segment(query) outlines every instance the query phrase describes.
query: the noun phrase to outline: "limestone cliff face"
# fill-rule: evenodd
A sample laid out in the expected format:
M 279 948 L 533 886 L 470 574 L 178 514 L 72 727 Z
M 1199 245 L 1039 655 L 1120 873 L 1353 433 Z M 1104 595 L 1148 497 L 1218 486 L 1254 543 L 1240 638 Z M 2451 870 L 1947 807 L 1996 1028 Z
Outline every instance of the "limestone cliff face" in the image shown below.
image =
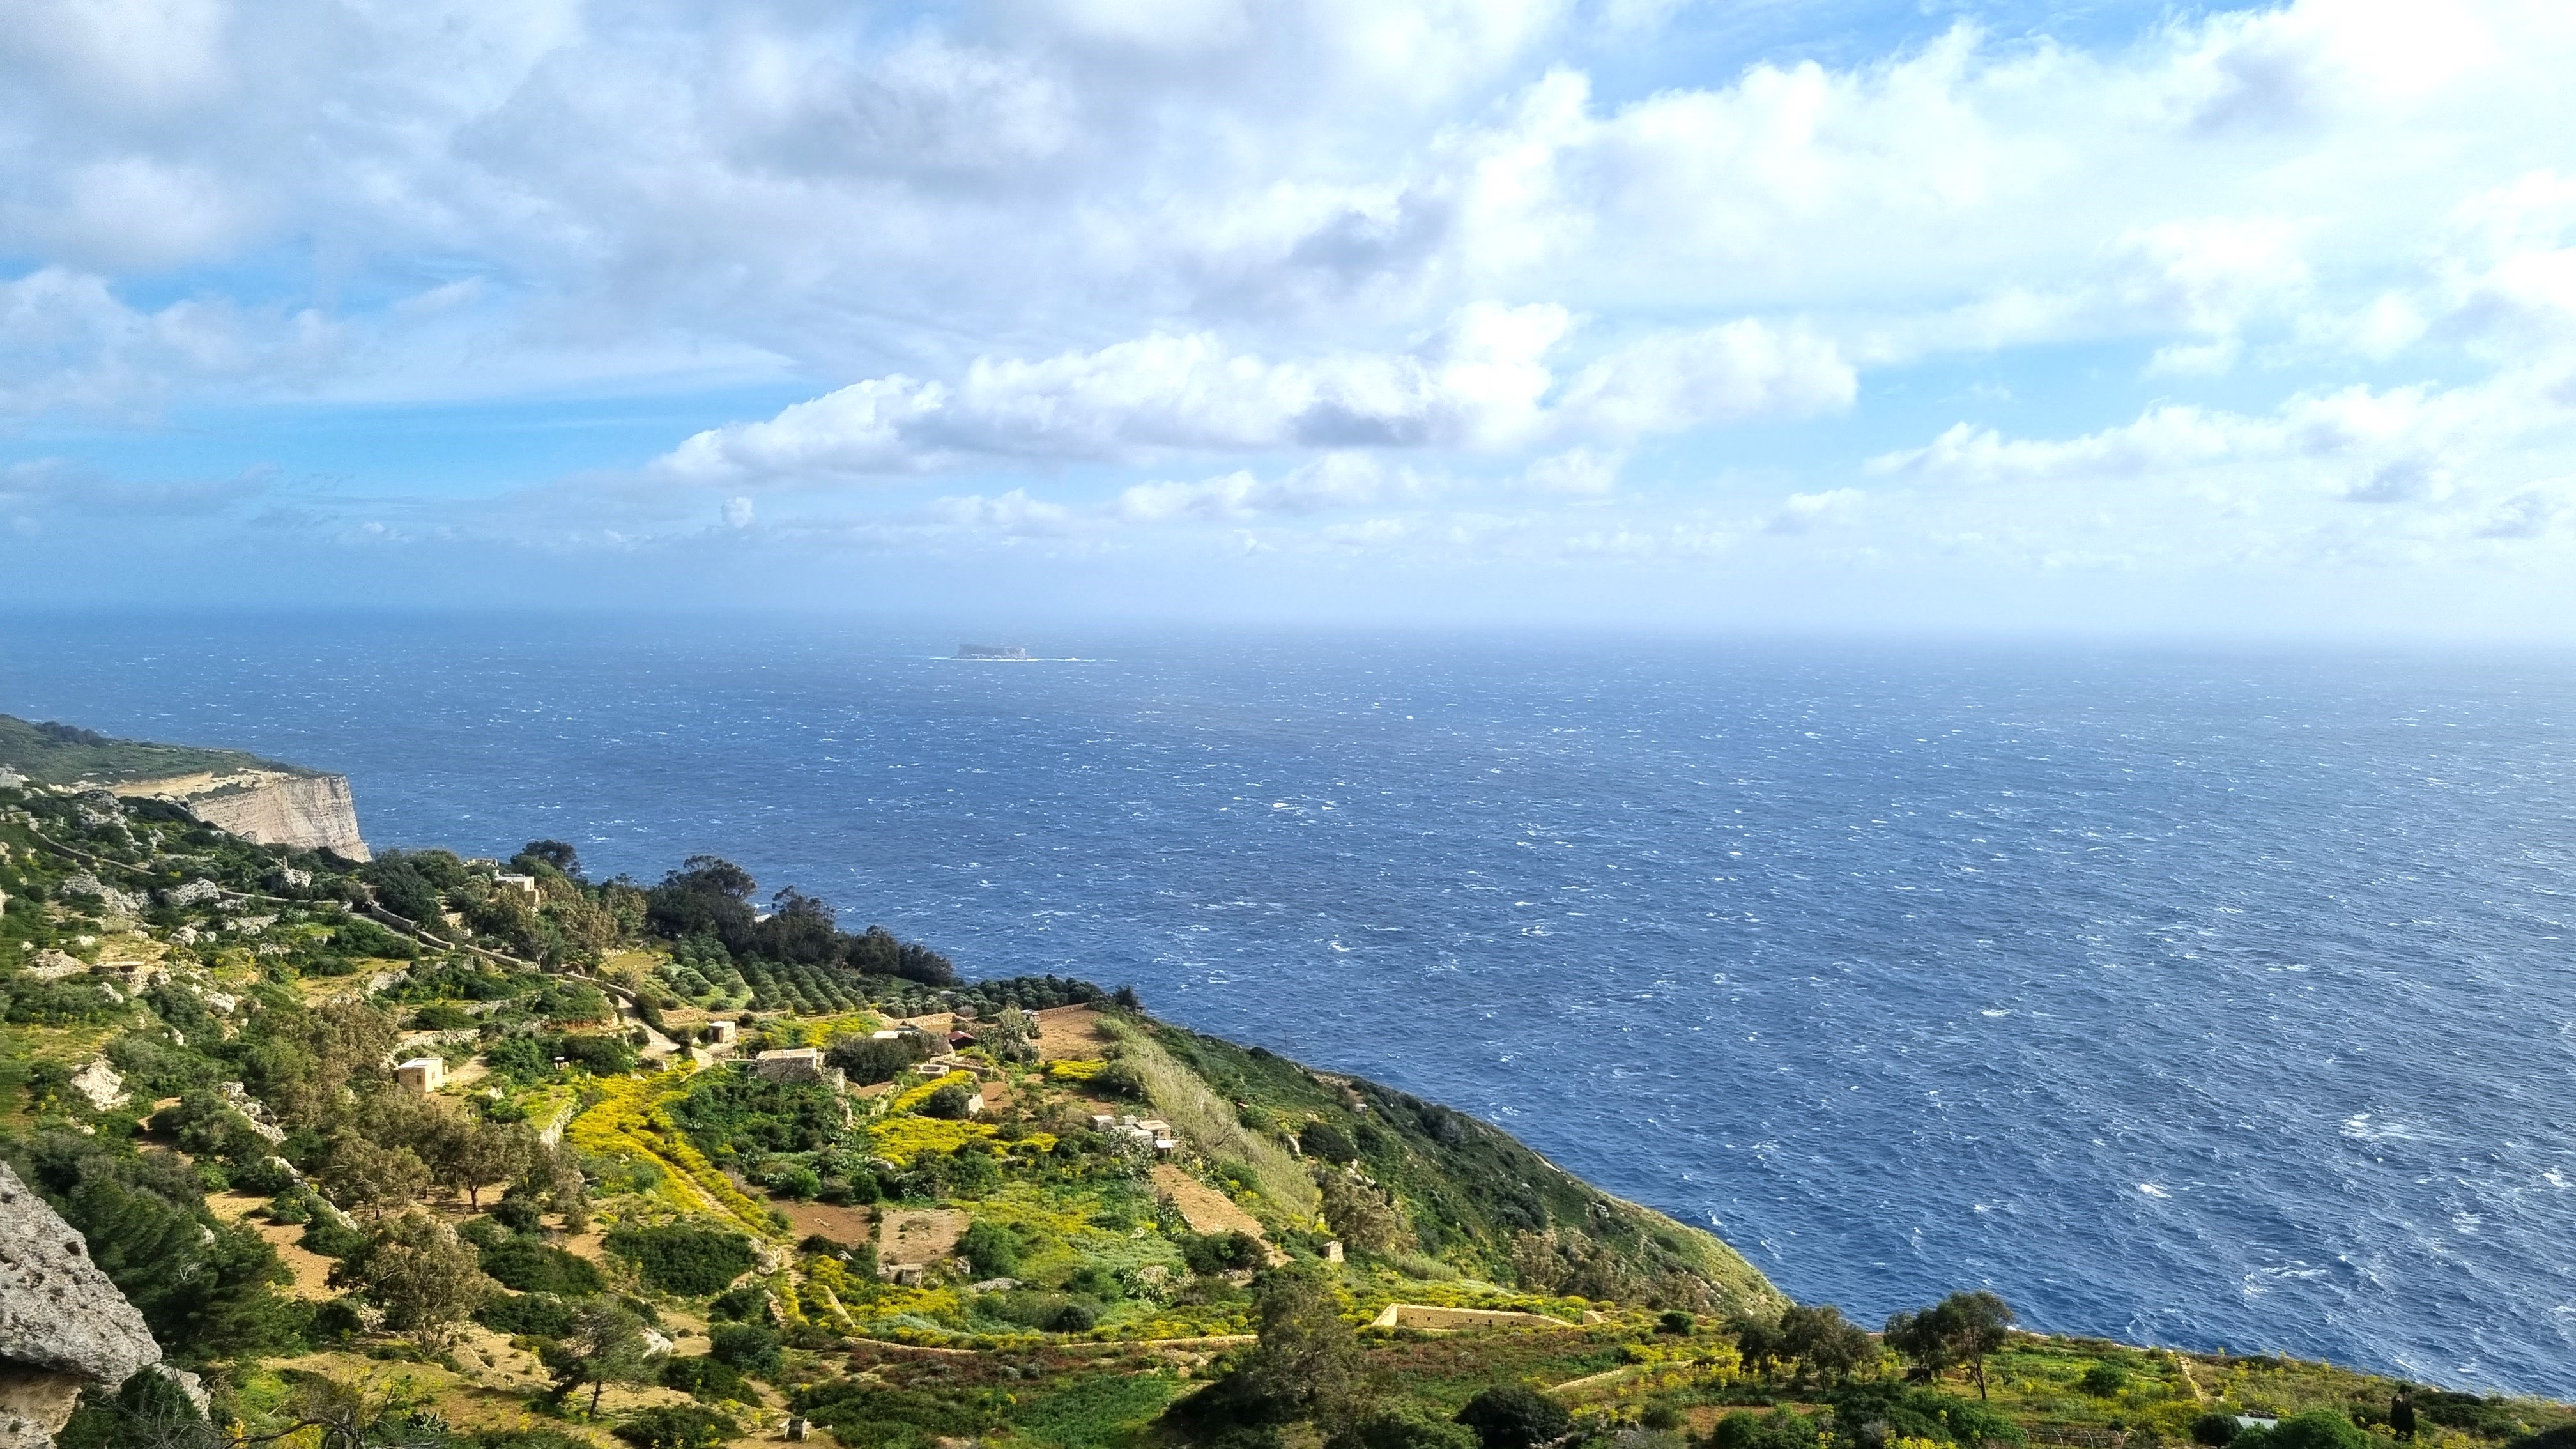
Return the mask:
M 141 1316 L 89 1257 L 84 1240 L 5 1164 L 0 1164 L 0 1449 L 43 1449 L 73 1410 L 80 1390 L 90 1384 L 113 1386 L 160 1360 L 160 1352 Z
M 204 822 L 254 842 L 332 851 L 351 860 L 366 861 L 371 854 L 360 834 L 349 784 L 345 776 L 300 774 L 265 770 L 246 770 L 220 774 L 205 774 L 123 782 L 113 787 L 118 795 L 159 797 L 179 803 Z

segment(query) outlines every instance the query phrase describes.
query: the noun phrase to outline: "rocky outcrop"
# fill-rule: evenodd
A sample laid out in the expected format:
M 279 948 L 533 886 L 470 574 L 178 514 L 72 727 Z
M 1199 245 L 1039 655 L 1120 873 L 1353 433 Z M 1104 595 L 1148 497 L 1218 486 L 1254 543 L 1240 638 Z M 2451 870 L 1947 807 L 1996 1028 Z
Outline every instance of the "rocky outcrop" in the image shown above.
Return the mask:
M 205 774 L 123 782 L 113 787 L 119 796 L 164 798 L 182 805 L 203 822 L 257 843 L 286 845 L 304 849 L 326 849 L 351 860 L 366 861 L 371 853 L 361 836 L 347 777 L 336 775 L 301 774 L 274 770 L 244 770 L 221 774 Z
M 74 1408 L 81 1389 L 91 1385 L 116 1386 L 139 1370 L 160 1362 L 160 1352 L 141 1316 L 88 1256 L 84 1240 L 4 1163 L 0 1162 L 0 1449 L 45 1449 Z

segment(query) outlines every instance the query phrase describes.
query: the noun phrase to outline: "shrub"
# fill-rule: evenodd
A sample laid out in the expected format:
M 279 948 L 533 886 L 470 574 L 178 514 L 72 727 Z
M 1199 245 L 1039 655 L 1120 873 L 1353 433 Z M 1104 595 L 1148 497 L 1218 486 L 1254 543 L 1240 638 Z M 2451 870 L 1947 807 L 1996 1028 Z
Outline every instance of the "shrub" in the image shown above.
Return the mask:
M 740 1425 L 728 1414 L 696 1405 L 663 1406 L 648 1409 L 627 1419 L 614 1430 L 615 1437 L 640 1449 L 717 1449 L 740 1432 Z
M 1357 1419 L 1334 1431 L 1325 1441 L 1326 1449 L 1476 1449 L 1480 1441 L 1475 1432 L 1461 1423 L 1439 1419 L 1404 1409 L 1386 1409 Z
M 1078 1301 L 1070 1301 L 1059 1306 L 1050 1313 L 1041 1326 L 1048 1331 L 1063 1333 L 1086 1333 L 1098 1324 L 1098 1312 L 1091 1305 Z
M 633 1072 L 639 1059 L 636 1049 L 620 1035 L 569 1035 L 559 1041 L 559 1052 L 571 1064 L 581 1066 L 597 1076 L 620 1076 Z
M 1186 1262 L 1194 1274 L 1213 1275 L 1229 1271 L 1258 1270 L 1267 1258 L 1258 1239 L 1239 1231 L 1224 1233 L 1187 1236 L 1180 1245 Z
M 435 1003 L 420 1007 L 412 1016 L 410 1026 L 416 1030 L 457 1030 L 471 1028 L 477 1025 L 476 1018 L 459 1007 L 445 1003 Z
M 955 1121 L 963 1120 L 970 1115 L 973 1093 L 968 1087 L 958 1084 L 948 1084 L 939 1087 L 924 1101 L 918 1110 L 923 1115 L 937 1119 Z
M 1359 1152 L 1350 1135 L 1337 1124 L 1320 1119 L 1306 1124 L 1299 1133 L 1299 1145 L 1305 1153 L 1335 1164 L 1346 1164 L 1357 1160 Z
M 741 1371 L 730 1364 L 709 1356 L 672 1357 L 664 1361 L 660 1380 L 665 1386 L 683 1391 L 699 1399 L 711 1402 L 730 1400 L 750 1403 L 755 1395 Z
M 755 1282 L 716 1295 L 710 1303 L 710 1319 L 756 1320 L 764 1314 L 770 1292 L 765 1285 Z
M 1728 1415 L 1718 1423 L 1709 1440 L 1710 1449 L 1811 1449 L 1825 1438 L 1817 1420 L 1786 1410 L 1775 1410 L 1767 1414 L 1740 1412 Z
M 339 1259 L 350 1259 L 366 1247 L 366 1236 L 352 1228 L 343 1226 L 326 1216 L 316 1215 L 298 1239 L 299 1246 L 319 1255 Z
M 1484 1449 L 1529 1449 L 1565 1437 L 1573 1427 L 1567 1409 L 1530 1387 L 1515 1384 L 1490 1387 L 1478 1392 L 1461 1410 L 1455 1420 L 1472 1432 Z M 1724 1449 L 1740 1449 L 1732 1444 Z
M 988 1219 L 979 1218 L 972 1223 L 956 1245 L 956 1251 L 969 1259 L 978 1275 L 987 1278 L 1013 1276 L 1020 1265 L 1020 1248 L 1017 1240 L 1008 1230 Z
M 2212 1449 L 2225 1449 L 2234 1439 L 2241 1428 L 2235 1415 L 2217 1411 L 2202 1413 L 2192 1421 L 2189 1432 L 2192 1441 Z
M 475 1313 L 475 1321 L 498 1333 L 546 1338 L 561 1338 L 571 1331 L 574 1321 L 573 1310 L 554 1295 L 542 1293 L 498 1295 Z
M 532 1236 L 503 1236 L 481 1250 L 481 1270 L 507 1287 L 523 1292 L 545 1292 L 570 1297 L 584 1296 L 598 1292 L 602 1284 L 594 1264 Z
M 736 1323 L 710 1328 L 711 1357 L 744 1373 L 765 1376 L 776 1373 L 783 1363 L 778 1336 L 766 1325 L 755 1323 Z
M 604 1239 L 607 1249 L 635 1262 L 647 1286 L 679 1296 L 695 1297 L 721 1292 L 753 1265 L 752 1247 L 745 1236 L 678 1225 L 643 1228 L 619 1227 Z
M 2240 1433 L 2232 1443 L 2235 1449 L 2370 1449 L 2372 1438 L 2342 1414 L 2326 1410 L 2312 1410 L 2283 1419 L 2271 1429 L 2252 1428 Z
M 833 1046 L 826 1055 L 829 1064 L 841 1068 L 851 1081 L 863 1085 L 887 1082 L 916 1063 L 921 1057 L 904 1039 L 882 1040 L 860 1037 L 845 1040 Z

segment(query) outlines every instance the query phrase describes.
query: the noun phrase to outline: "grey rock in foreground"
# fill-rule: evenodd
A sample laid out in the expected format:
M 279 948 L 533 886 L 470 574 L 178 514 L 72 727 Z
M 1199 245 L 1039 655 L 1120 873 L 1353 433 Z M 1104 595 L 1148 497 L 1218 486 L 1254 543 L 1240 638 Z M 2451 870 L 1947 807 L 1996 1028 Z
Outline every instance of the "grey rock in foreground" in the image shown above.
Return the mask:
M 5 1163 L 0 1163 L 0 1449 L 42 1449 L 70 1414 L 82 1388 L 92 1384 L 112 1386 L 160 1360 L 160 1352 L 140 1314 L 89 1257 L 85 1241 L 40 1196 L 26 1186 Z

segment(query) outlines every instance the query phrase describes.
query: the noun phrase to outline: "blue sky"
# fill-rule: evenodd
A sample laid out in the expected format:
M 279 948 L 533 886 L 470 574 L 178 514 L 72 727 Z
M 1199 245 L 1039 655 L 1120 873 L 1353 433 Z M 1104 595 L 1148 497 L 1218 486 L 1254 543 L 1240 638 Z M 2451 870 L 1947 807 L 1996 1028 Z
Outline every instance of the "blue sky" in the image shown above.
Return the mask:
M 1010 622 L 1069 612 L 1139 617 L 2565 639 L 2576 627 L 2576 14 L 2566 5 L 2354 1 L 2236 10 L 2156 6 L 1643 0 L 1042 0 L 939 6 L 68 0 L 8 6 L 0 24 L 0 605 L 880 608 Z

